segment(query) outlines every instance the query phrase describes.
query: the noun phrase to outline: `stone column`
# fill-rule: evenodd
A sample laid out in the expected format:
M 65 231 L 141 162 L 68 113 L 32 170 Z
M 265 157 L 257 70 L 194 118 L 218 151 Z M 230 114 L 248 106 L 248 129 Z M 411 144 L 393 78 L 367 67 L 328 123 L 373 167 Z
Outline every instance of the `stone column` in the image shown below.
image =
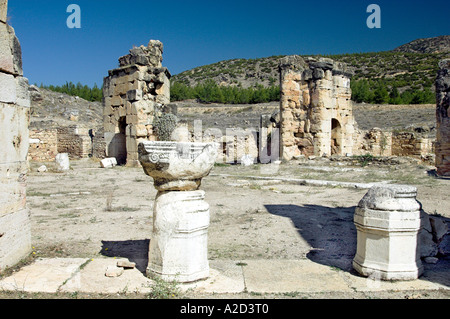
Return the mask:
M 385 186 L 374 186 L 369 190 L 359 203 L 355 211 L 354 220 L 357 231 L 357 249 L 353 264 L 354 269 L 364 276 L 385 280 L 413 280 L 418 278 L 423 272 L 420 256 L 418 241 L 418 235 L 421 225 L 420 219 L 421 205 L 416 199 L 417 191 L 415 187 L 406 185 L 387 185 Z
M 213 143 L 146 142 L 141 142 L 139 146 L 139 159 L 145 173 L 153 178 L 155 187 L 158 191 L 154 204 L 153 215 L 153 231 L 149 249 L 149 261 L 146 273 L 150 276 L 156 274 L 165 280 L 174 280 L 180 282 L 190 282 L 207 278 L 209 274 L 209 265 L 207 257 L 207 231 L 210 219 L 209 206 L 204 200 L 205 192 L 199 189 L 202 178 L 208 175 L 214 165 L 217 154 L 217 145 Z
M 443 176 L 450 177 L 450 98 L 450 59 L 444 59 L 439 64 L 439 69 L 435 84 L 436 88 L 436 117 L 437 129 L 435 149 L 436 157 L 436 167 L 438 175 Z
M 0 153 L 0 271 L 15 264 L 31 252 L 31 236 L 29 212 L 26 205 L 26 185 L 28 168 L 27 163 L 27 156 L 29 141 L 29 134 L 28 129 L 30 100 L 28 92 L 28 80 L 23 77 L 21 53 L 21 47 L 13 28 L 6 23 L 7 9 L 7 0 L 0 0 L 0 141 L 2 149 Z

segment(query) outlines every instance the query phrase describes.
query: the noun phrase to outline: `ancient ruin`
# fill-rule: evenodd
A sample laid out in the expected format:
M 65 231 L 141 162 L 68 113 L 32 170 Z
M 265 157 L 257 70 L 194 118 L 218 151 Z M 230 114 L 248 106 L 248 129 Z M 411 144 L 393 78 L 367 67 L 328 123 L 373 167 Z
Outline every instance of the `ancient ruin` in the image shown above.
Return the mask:
M 437 174 L 441 176 L 450 176 L 450 59 L 444 59 L 439 64 L 439 69 L 435 84 L 436 88 L 436 120 L 437 128 L 435 152 L 436 154 L 436 164 Z
M 68 153 L 72 159 L 77 159 L 93 157 L 100 158 L 105 157 L 104 150 L 104 145 L 98 140 L 101 134 L 92 129 L 87 128 L 82 125 L 74 125 L 72 126 L 62 126 L 55 128 L 30 128 L 29 132 L 30 138 L 30 145 L 28 155 L 29 160 L 41 162 L 53 162 L 58 153 Z
M 357 231 L 357 251 L 352 266 L 361 274 L 375 279 L 392 280 L 415 280 L 423 273 L 423 267 L 420 258 L 420 249 L 418 241 L 418 236 L 421 225 L 421 204 L 416 200 L 417 188 L 407 185 L 373 186 L 361 200 L 355 210 L 354 221 Z
M 149 140 L 156 140 L 153 124 L 158 112 L 162 112 L 163 107 L 170 102 L 170 74 L 167 68 L 162 67 L 163 44 L 156 40 L 150 40 L 148 47 L 142 46 L 131 49 L 129 54 L 119 58 L 119 68 L 109 71 L 109 75 L 104 78 L 103 95 L 104 115 L 104 133 L 106 153 L 106 157 L 115 157 L 118 163 L 130 166 L 139 166 L 137 145 L 142 141 Z
M 30 219 L 26 199 L 26 192 L 28 165 L 27 161 L 28 143 L 28 131 L 30 100 L 28 90 L 28 81 L 23 75 L 22 64 L 21 47 L 13 28 L 7 24 L 7 0 L 1 0 L 0 5 L 0 125 L 0 141 L 2 141 L 2 151 L 0 155 L 0 271 L 15 264 L 31 252 L 31 242 Z
M 304 59 L 299 56 L 289 56 L 282 59 L 279 66 L 280 72 L 280 85 L 281 93 L 280 110 L 281 124 L 280 153 L 283 159 L 290 160 L 295 156 L 304 155 L 329 156 L 334 154 L 341 155 L 352 154 L 353 144 L 353 123 L 350 79 L 352 72 L 346 65 L 326 58 L 310 58 Z
M 374 290 L 385 294 L 404 290 L 406 296 L 428 290 L 445 297 L 450 283 L 448 276 L 449 239 L 446 212 L 449 206 L 445 196 L 449 179 L 434 178 L 429 167 L 391 162 L 395 168 L 380 165 L 366 170 L 351 155 L 427 157 L 435 148 L 437 175 L 450 177 L 449 60 L 440 61 L 436 85 L 437 141 L 411 132 L 387 131 L 377 128 L 360 131 L 354 119 L 350 85 L 352 72 L 347 65 L 325 58 L 286 57 L 280 60 L 281 98 L 279 112 L 260 117 L 259 130 L 240 118 L 247 128 L 234 127 L 235 122 L 226 122 L 225 135 L 217 128 L 190 127 L 186 122 L 171 122 L 176 111 L 170 101 L 170 73 L 162 65 L 163 44 L 152 39 L 147 46 L 136 47 L 119 59 L 119 66 L 104 79 L 103 128 L 86 125 L 54 123 L 43 117 L 40 125 L 29 127 L 30 97 L 28 81 L 23 75 L 20 43 L 6 20 L 7 0 L 0 0 L 0 138 L 3 148 L 0 161 L 0 292 L 34 297 L 43 292 L 75 298 L 80 293 L 121 295 L 144 293 L 146 297 L 178 298 L 178 285 L 172 292 L 172 283 L 161 285 L 157 278 L 189 284 L 180 287 L 201 296 L 218 293 L 287 297 L 296 297 L 298 293 L 372 298 Z M 118 165 L 141 166 L 157 191 L 154 201 L 148 199 L 148 186 L 140 169 L 112 169 Z M 49 171 L 27 161 L 55 161 L 56 170 Z M 371 280 L 357 276 L 353 269 L 365 278 L 393 281 L 373 289 Z M 201 188 L 203 178 L 208 177 L 215 165 L 217 173 L 208 179 L 207 194 Z M 422 198 L 430 216 L 416 199 L 418 187 L 425 192 Z M 418 279 L 424 271 L 429 272 L 420 280 L 405 284 L 397 281 Z M 97 159 L 80 161 L 71 167 L 71 160 L 91 157 Z M 25 258 L 20 268 L 3 271 Z M 214 120 L 221 120 L 215 109 L 211 108 Z M 400 181 L 420 186 L 393 184 Z M 284 165 L 280 160 L 298 159 Z M 269 165 L 247 167 L 258 162 Z M 222 162 L 242 165 L 217 165 Z
M 189 282 L 207 278 L 209 274 L 207 235 L 210 217 L 209 206 L 204 200 L 205 192 L 199 189 L 202 178 L 208 175 L 213 167 L 217 156 L 217 146 L 213 143 L 189 143 L 158 141 L 156 142 L 143 142 L 139 144 L 139 158 L 145 173 L 153 178 L 154 185 L 158 192 L 155 200 L 153 214 L 153 227 L 152 238 L 150 242 L 147 272 L 149 275 L 156 274 L 167 280 L 175 280 L 181 282 Z

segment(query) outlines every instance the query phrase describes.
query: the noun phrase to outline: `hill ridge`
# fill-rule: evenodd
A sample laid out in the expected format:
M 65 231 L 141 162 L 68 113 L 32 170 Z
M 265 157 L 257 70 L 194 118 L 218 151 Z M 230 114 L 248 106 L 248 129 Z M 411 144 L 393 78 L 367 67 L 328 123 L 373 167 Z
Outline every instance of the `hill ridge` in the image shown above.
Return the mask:
M 330 55 L 300 55 L 304 56 L 325 56 L 346 63 L 355 68 L 355 75 L 353 80 L 368 79 L 386 79 L 390 87 L 395 86 L 402 92 L 408 89 L 414 90 L 427 88 L 434 90 L 433 86 L 438 66 L 438 61 L 446 57 L 450 57 L 450 36 L 441 36 L 433 38 L 418 39 L 390 51 L 385 51 L 362 53 L 353 53 Z M 258 84 L 266 87 L 279 84 L 278 62 L 284 55 L 250 59 L 229 59 L 187 70 L 173 76 L 172 81 L 192 87 L 206 80 L 212 80 L 220 85 L 233 86 L 252 87 Z M 444 47 L 442 43 L 448 42 L 448 46 Z M 433 51 L 432 53 L 425 51 Z

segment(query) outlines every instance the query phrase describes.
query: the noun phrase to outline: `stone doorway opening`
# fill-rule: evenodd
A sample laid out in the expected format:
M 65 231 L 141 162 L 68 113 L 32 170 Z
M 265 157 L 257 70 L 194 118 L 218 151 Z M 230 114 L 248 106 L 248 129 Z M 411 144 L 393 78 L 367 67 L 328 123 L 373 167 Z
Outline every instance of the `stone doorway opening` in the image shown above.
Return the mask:
M 126 134 L 126 127 L 127 129 L 126 117 L 125 116 L 119 118 L 118 125 L 119 132 L 116 136 L 116 156 L 117 164 L 120 165 L 125 165 L 127 162 L 127 155 Z
M 342 131 L 340 122 L 336 119 L 334 117 L 331 121 L 331 133 L 330 154 L 333 155 L 342 155 L 341 152 L 342 152 L 341 148 L 342 142 Z

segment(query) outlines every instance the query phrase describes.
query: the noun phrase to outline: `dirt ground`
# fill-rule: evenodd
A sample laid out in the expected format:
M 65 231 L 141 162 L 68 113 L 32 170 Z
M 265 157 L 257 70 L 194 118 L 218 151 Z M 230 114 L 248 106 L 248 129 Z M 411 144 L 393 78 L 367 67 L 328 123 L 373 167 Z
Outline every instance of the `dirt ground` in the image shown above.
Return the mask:
M 433 168 L 406 160 L 397 165 L 390 165 L 370 163 L 366 166 L 349 165 L 324 159 L 293 161 L 289 163 L 246 166 L 224 164 L 216 165 L 209 176 L 203 179 L 201 189 L 206 190 L 206 200 L 209 204 L 211 216 L 208 239 L 209 259 L 300 259 L 305 258 L 347 271 L 351 271 L 351 264 L 356 248 L 356 230 L 353 224 L 354 208 L 368 190 L 355 188 L 301 185 L 297 182 L 284 182 L 276 178 L 287 178 L 357 182 L 365 183 L 383 181 L 415 185 L 418 189 L 417 199 L 421 202 L 425 211 L 430 214 L 438 214 L 450 222 L 450 200 L 448 196 L 450 180 L 438 179 L 431 174 Z M 144 272 L 147 261 L 147 252 L 152 230 L 152 210 L 156 192 L 150 177 L 146 176 L 141 168 L 116 167 L 108 169 L 100 168 L 98 160 L 71 160 L 71 170 L 64 173 L 55 172 L 53 163 L 47 163 L 49 171 L 42 173 L 35 171 L 42 163 L 30 163 L 30 173 L 28 179 L 27 201 L 31 212 L 33 255 L 44 257 L 96 257 L 103 256 L 128 257 L 137 263 L 137 268 Z M 270 180 L 256 180 L 254 176 L 265 177 Z

